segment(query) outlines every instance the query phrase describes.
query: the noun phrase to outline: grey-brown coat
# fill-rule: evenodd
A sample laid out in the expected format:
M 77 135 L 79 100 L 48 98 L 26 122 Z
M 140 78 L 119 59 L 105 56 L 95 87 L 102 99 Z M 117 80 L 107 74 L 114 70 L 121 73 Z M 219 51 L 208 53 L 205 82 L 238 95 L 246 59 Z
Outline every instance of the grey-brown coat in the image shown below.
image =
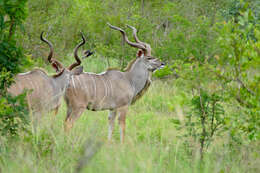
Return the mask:
M 43 31 L 41 35 L 41 40 L 49 45 L 50 49 L 50 54 L 49 52 L 48 60 L 53 67 L 57 72 L 54 76 L 49 76 L 43 69 L 36 68 L 31 71 L 24 73 L 17 74 L 15 77 L 15 82 L 8 88 L 8 92 L 13 95 L 18 95 L 25 91 L 23 90 L 28 90 L 27 99 L 29 107 L 32 113 L 36 114 L 48 111 L 55 109 L 57 114 L 58 107 L 61 105 L 61 99 L 67 86 L 68 86 L 72 74 L 80 73 L 82 69 L 76 68 L 81 62 L 77 54 L 78 48 L 84 44 L 85 44 L 85 39 L 82 34 L 83 41 L 79 44 L 77 46 L 74 51 L 74 55 L 76 62 L 72 64 L 67 68 L 64 68 L 62 64 L 57 60 L 53 58 L 53 47 L 51 43 L 43 37 Z
M 114 122 L 117 112 L 119 115 L 120 132 L 121 142 L 124 142 L 125 122 L 125 117 L 129 106 L 135 102 L 148 88 L 151 82 L 151 73 L 165 65 L 158 59 L 151 56 L 151 49 L 149 44 L 139 41 L 136 35 L 136 28 L 128 26 L 133 29 L 134 36 L 137 43 L 133 43 L 129 41 L 123 29 L 110 25 L 110 27 L 121 32 L 124 39 L 129 45 L 134 47 L 139 48 L 136 59 L 132 62 L 124 72 L 115 69 L 111 69 L 99 74 L 90 73 L 86 72 L 76 76 L 72 76 L 70 83 L 65 93 L 65 100 L 67 104 L 67 116 L 65 122 L 65 129 L 67 130 L 72 127 L 75 120 L 87 109 L 95 111 L 104 110 L 110 110 L 109 117 L 109 129 L 108 138 L 111 139 L 112 133 L 114 126 Z

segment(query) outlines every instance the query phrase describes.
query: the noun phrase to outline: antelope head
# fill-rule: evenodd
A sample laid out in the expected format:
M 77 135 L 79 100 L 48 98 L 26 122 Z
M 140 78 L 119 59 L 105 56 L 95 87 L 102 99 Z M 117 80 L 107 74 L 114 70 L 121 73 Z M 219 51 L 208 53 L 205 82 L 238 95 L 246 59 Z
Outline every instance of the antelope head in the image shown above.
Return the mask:
M 15 76 L 15 82 L 8 88 L 8 92 L 13 95 L 18 95 L 22 93 L 24 89 L 31 90 L 27 97 L 28 104 L 33 113 L 37 114 L 46 111 L 55 110 L 57 114 L 57 112 L 59 107 L 61 103 L 61 98 L 63 95 L 66 88 L 68 87 L 70 80 L 74 74 L 79 74 L 83 71 L 83 67 L 78 67 L 81 63 L 77 53 L 79 47 L 85 43 L 85 39 L 82 34 L 82 42 L 75 47 L 74 51 L 74 55 L 76 62 L 72 64 L 67 68 L 63 66 L 61 62 L 53 58 L 53 46 L 50 41 L 49 41 L 43 37 L 43 31 L 40 37 L 42 41 L 48 44 L 50 49 L 50 52 L 48 56 L 48 61 L 56 71 L 56 75 L 50 76 L 42 69 L 36 68 L 31 71 L 24 73 L 20 73 Z
M 84 36 L 81 32 L 82 42 L 77 45 L 74 50 L 74 57 L 76 61 L 68 67 L 64 67 L 61 62 L 60 63 L 57 59 L 53 58 L 53 45 L 48 40 L 43 37 L 43 31 L 41 34 L 41 40 L 49 45 L 50 49 L 50 52 L 48 56 L 48 61 L 56 71 L 56 73 L 53 77 L 59 80 L 59 85 L 61 86 L 65 86 L 65 88 L 61 88 L 64 89 L 66 88 L 67 84 L 68 85 L 71 78 L 71 75 L 77 75 L 83 72 L 83 68 L 81 65 L 80 67 L 81 61 L 78 55 L 78 50 L 81 46 L 85 44 L 86 41 Z M 84 57 L 87 57 L 93 54 L 92 53 L 93 52 L 87 51 L 91 53 L 86 54 L 85 55 Z

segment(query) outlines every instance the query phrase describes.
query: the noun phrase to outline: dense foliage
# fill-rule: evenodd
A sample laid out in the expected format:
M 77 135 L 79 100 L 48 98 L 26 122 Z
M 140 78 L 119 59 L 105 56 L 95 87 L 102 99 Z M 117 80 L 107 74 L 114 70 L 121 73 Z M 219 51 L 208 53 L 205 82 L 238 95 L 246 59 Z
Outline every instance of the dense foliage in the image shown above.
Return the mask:
M 27 0 L 19 1 L 15 1 L 5 0 L 0 2 L 0 129 L 1 135 L 6 136 L 13 136 L 17 135 L 19 130 L 23 129 L 25 124 L 28 122 L 28 113 L 27 106 L 25 100 L 25 94 L 20 95 L 15 97 L 10 96 L 7 92 L 7 87 L 9 87 L 13 81 L 14 75 L 21 71 L 26 65 L 28 61 L 26 59 L 23 53 L 21 46 L 17 46 L 16 35 L 16 31 L 25 19 L 26 15 L 26 4 Z
M 227 131 L 232 139 L 239 143 L 246 140 L 242 137 L 246 137 L 250 140 L 259 140 L 260 136 L 260 124 L 259 120 L 260 110 L 260 88 L 259 69 L 260 65 L 259 52 L 260 49 L 259 44 L 259 18 L 258 14 L 253 12 L 252 8 L 247 8 L 250 4 L 241 2 L 240 7 L 237 11 L 236 15 L 230 16 L 228 21 L 224 20 L 213 25 L 206 22 L 211 22 L 203 17 L 204 22 L 199 25 L 196 32 L 193 32 L 194 38 L 190 41 L 190 45 L 186 59 L 179 59 L 174 67 L 177 69 L 177 74 L 182 78 L 178 79 L 182 86 L 184 83 L 192 92 L 193 97 L 191 101 L 193 106 L 200 103 L 202 107 L 194 110 L 194 114 L 198 114 L 198 109 L 200 113 L 194 121 L 198 121 L 196 125 L 190 123 L 191 119 L 187 115 L 187 129 L 192 125 L 192 129 L 200 132 L 193 135 L 195 139 L 200 136 L 197 141 L 201 144 L 201 150 L 203 150 L 203 141 L 212 140 L 212 136 L 208 139 L 208 133 L 215 123 L 224 127 L 222 129 Z M 214 120 L 210 128 L 206 128 L 207 119 L 214 118 L 214 113 L 205 115 L 206 111 L 204 107 L 204 99 L 205 94 L 209 98 L 214 95 L 222 98 L 220 103 L 227 106 L 223 109 L 228 109 L 230 113 L 226 113 L 224 117 Z M 210 106 L 210 100 L 206 107 Z M 193 102 L 196 100 L 200 102 Z

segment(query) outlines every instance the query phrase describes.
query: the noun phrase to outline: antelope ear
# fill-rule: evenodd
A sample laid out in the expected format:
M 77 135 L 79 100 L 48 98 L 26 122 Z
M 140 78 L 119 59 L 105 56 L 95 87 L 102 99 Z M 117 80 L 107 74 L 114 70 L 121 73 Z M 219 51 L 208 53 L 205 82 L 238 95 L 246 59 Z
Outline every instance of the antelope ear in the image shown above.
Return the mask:
M 54 68 L 56 72 L 59 72 L 60 70 L 58 66 L 54 61 L 52 64 L 51 64 L 53 68 Z
M 144 54 L 145 53 L 141 50 L 138 50 L 137 55 L 138 58 L 143 58 Z
M 79 66 L 75 68 L 70 72 L 74 75 L 81 75 L 79 74 L 83 73 L 83 66 Z

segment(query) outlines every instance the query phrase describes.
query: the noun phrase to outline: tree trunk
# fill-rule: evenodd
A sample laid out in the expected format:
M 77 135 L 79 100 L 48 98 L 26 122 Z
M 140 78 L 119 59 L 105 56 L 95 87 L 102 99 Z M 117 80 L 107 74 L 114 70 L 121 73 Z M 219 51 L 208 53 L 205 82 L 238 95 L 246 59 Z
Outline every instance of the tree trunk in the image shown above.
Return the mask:
M 141 13 L 143 17 L 144 14 L 144 0 L 142 0 L 141 3 Z
M 10 40 L 14 32 L 14 29 L 15 25 L 14 27 L 15 22 L 14 18 L 11 18 L 11 22 L 9 30 L 9 34 L 8 39 Z

